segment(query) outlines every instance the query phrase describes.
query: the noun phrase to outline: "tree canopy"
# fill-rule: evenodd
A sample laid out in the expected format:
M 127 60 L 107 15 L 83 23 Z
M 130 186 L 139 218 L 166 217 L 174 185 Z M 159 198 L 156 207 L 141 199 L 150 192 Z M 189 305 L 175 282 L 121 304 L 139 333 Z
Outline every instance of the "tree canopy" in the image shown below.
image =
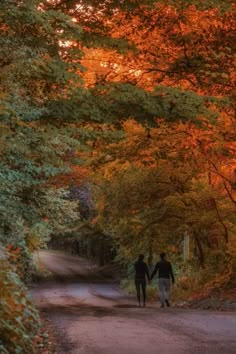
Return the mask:
M 192 242 L 192 257 L 201 267 L 212 266 L 212 259 L 217 255 L 220 260 L 215 268 L 215 275 L 222 271 L 221 264 L 227 264 L 227 273 L 230 277 L 235 269 L 235 245 L 236 221 L 235 217 L 236 185 L 235 59 L 234 52 L 235 6 L 232 1 L 160 0 L 128 1 L 106 0 L 2 0 L 0 4 L 0 131 L 0 242 L 8 257 L 3 269 L 10 260 L 12 268 L 7 279 L 20 285 L 20 280 L 12 275 L 15 271 L 24 282 L 30 277 L 32 266 L 32 255 L 35 250 L 45 247 L 50 237 L 73 235 L 78 239 L 102 240 L 115 250 L 118 259 L 125 263 L 131 262 L 140 251 L 150 256 L 165 248 L 176 257 L 181 254 L 181 244 L 185 231 L 190 235 Z M 7 348 L 15 334 L 5 331 L 3 345 Z M 9 304 L 13 301 L 5 291 Z

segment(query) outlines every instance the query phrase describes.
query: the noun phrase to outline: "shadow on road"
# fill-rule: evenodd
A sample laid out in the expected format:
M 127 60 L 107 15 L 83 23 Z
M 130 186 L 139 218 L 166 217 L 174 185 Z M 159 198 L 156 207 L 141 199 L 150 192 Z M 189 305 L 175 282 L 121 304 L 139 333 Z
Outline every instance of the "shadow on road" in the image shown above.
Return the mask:
M 137 308 L 137 305 L 127 304 L 117 304 L 113 305 L 113 307 L 118 308 L 125 308 L 123 309 L 128 308 Z
M 130 297 L 116 285 L 113 278 L 107 278 L 102 269 L 93 265 L 86 260 L 48 251 L 39 254 L 41 264 L 53 274 L 49 281 L 41 281 L 31 289 L 31 294 L 36 304 L 49 318 L 55 327 L 57 334 L 59 348 L 57 354 L 159 354 L 236 354 L 236 341 L 235 337 L 236 319 L 235 314 L 177 309 L 160 309 L 156 303 L 144 308 L 137 308 L 135 297 Z

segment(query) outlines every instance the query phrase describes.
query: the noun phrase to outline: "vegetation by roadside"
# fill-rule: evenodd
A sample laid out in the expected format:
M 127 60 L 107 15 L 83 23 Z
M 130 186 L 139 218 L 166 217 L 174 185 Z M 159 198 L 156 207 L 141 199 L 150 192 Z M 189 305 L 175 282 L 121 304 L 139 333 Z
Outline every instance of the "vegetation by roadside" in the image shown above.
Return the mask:
M 174 270 L 176 277 L 176 281 L 171 290 L 171 297 L 173 305 L 178 307 L 227 310 L 236 310 L 236 283 L 233 276 L 234 272 L 234 266 L 228 262 L 223 257 L 221 261 L 216 257 L 214 261 L 210 258 L 204 269 L 200 268 L 196 260 L 192 259 L 186 262 L 180 261 L 176 258 L 173 262 L 174 266 Z M 121 281 L 121 287 L 135 296 L 136 292 L 133 277 L 133 267 L 131 263 L 128 268 L 129 272 L 129 276 Z M 154 278 L 151 283 L 147 287 L 147 298 L 151 301 L 158 301 L 157 278 Z M 212 261 L 216 265 L 212 266 Z
M 15 271 L 14 267 L 9 263 L 3 252 L 0 258 L 0 282 L 1 286 L 0 309 L 0 352 L 5 354 L 10 353 L 19 353 L 30 354 L 34 353 L 34 339 L 40 328 L 39 315 L 32 302 L 27 294 L 27 290 L 26 288 Z
M 236 292 L 235 294 L 236 285 L 235 283 L 231 283 L 226 286 L 208 293 L 200 291 L 193 293 L 193 291 L 186 293 L 181 289 L 181 297 L 180 294 L 179 285 L 177 284 L 173 287 L 171 295 L 171 300 L 172 306 L 179 308 L 189 308 L 210 310 L 229 311 L 236 311 Z M 157 283 L 155 282 L 147 287 L 147 298 L 149 303 L 158 302 L 159 300 L 158 296 Z M 135 287 L 133 281 L 125 279 L 121 283 L 121 287 L 125 289 L 128 293 L 133 295 L 135 298 L 136 294 Z
M 34 338 L 34 340 L 35 354 L 56 354 L 57 352 L 57 341 L 55 329 L 52 324 L 50 320 L 48 319 L 46 315 L 41 312 L 40 315 L 40 322 L 41 328 L 39 332 Z

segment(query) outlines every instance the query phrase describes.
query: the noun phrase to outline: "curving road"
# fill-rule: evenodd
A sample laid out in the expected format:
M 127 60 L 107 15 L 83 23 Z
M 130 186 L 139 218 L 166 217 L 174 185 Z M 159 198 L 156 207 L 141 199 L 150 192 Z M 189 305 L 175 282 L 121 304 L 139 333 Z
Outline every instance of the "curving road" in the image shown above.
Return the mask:
M 236 312 L 224 313 L 209 311 L 191 310 L 170 308 L 166 309 L 160 309 L 157 304 L 150 304 L 145 309 L 136 307 L 135 299 L 122 292 L 116 284 L 108 280 L 104 270 L 99 269 L 94 265 L 81 258 L 68 256 L 58 252 L 48 251 L 42 251 L 38 255 L 40 262 L 55 275 L 50 281 L 41 282 L 32 289 L 31 293 L 34 300 L 41 310 L 46 312 L 53 323 L 58 336 L 58 354 L 167 354 L 236 354 Z

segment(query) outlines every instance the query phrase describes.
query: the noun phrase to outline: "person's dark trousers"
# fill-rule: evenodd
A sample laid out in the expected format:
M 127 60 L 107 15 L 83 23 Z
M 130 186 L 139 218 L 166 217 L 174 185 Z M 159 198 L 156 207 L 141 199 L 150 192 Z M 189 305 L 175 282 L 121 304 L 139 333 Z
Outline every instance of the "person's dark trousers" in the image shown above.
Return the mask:
M 146 280 L 144 279 L 136 279 L 135 282 L 137 297 L 138 302 L 140 303 L 141 301 L 141 290 L 142 288 L 143 301 L 144 305 L 146 301 Z

